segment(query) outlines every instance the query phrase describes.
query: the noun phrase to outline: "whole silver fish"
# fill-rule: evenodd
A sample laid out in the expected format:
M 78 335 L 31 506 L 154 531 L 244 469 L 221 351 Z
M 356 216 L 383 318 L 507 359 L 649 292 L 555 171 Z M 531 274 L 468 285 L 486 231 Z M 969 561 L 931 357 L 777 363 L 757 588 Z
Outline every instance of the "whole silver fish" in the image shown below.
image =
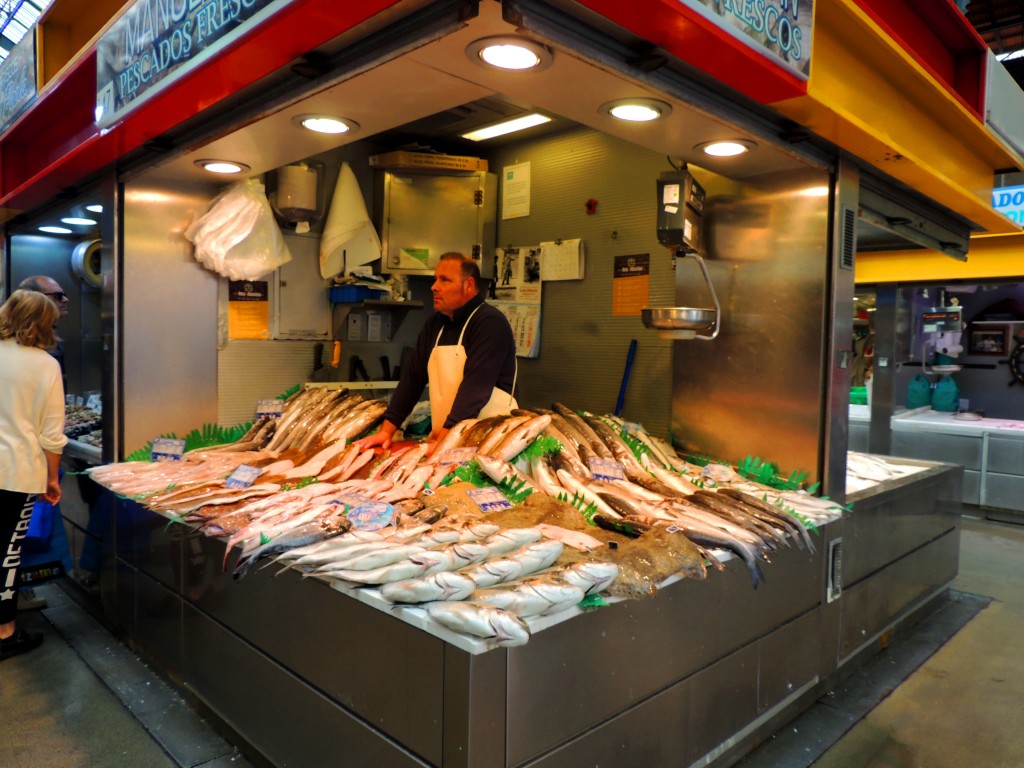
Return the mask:
M 543 534 L 539 528 L 506 529 L 500 531 L 478 542 L 488 548 L 488 557 L 504 554 L 530 543 L 540 540 Z
M 557 579 L 534 578 L 516 584 L 478 590 L 471 596 L 471 602 L 488 604 L 508 611 L 522 617 L 553 614 L 568 609 L 579 603 L 584 598 L 584 589 Z
M 453 631 L 491 640 L 501 647 L 512 647 L 524 645 L 529 640 L 530 632 L 526 624 L 514 614 L 486 605 L 450 601 L 432 603 L 426 606 L 428 615 L 443 626 Z
M 585 595 L 595 594 L 604 591 L 615 581 L 619 573 L 619 568 L 617 564 L 608 562 L 588 562 L 584 561 L 568 565 L 554 573 L 561 579 L 582 589 Z
M 529 418 L 524 422 L 511 430 L 499 443 L 488 451 L 481 449 L 478 453 L 490 455 L 505 461 L 509 461 L 523 451 L 551 422 L 551 417 L 545 414 Z
M 456 572 L 443 571 L 429 576 L 387 583 L 381 586 L 381 596 L 386 600 L 393 603 L 421 603 L 442 600 L 462 600 L 469 596 L 476 588 L 475 582 L 467 576 Z

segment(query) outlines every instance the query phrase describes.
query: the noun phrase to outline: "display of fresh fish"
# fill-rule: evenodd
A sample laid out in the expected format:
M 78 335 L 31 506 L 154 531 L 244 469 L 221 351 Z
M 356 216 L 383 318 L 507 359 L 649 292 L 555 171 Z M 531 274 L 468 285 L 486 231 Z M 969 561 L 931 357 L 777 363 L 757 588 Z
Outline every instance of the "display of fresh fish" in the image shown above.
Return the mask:
M 443 626 L 455 632 L 492 640 L 499 646 L 508 647 L 522 646 L 528 642 L 530 635 L 529 628 L 520 618 L 508 612 L 487 605 L 473 604 L 462 601 L 452 602 L 448 601 L 427 604 L 426 609 L 429 616 Z
M 547 415 L 540 415 L 532 417 L 521 417 L 527 420 L 510 429 L 502 439 L 490 449 L 486 450 L 482 445 L 477 455 L 488 455 L 504 461 L 510 461 L 527 447 L 551 422 L 551 417 Z

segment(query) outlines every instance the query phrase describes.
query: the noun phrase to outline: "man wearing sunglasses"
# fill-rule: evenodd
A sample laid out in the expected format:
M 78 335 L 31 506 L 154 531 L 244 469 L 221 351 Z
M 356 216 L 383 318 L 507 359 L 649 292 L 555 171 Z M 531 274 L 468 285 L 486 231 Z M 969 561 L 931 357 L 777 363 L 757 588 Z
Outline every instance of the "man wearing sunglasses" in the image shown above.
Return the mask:
M 19 285 L 19 289 L 35 291 L 46 295 L 59 308 L 59 320 L 67 316 L 69 305 L 69 298 L 57 281 L 47 276 L 37 275 L 23 279 Z M 56 347 L 48 351 L 56 359 L 60 366 L 66 390 L 67 383 L 64 362 L 63 342 L 59 338 Z

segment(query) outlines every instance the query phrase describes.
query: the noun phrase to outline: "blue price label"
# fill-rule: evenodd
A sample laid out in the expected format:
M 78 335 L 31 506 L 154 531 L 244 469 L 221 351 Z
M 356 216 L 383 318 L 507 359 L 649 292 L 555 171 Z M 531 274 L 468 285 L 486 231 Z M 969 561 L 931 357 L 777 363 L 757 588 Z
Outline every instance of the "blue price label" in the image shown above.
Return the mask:
M 591 457 L 589 461 L 589 466 L 595 480 L 609 481 L 624 480 L 625 476 L 624 470 L 622 464 L 615 460 L 595 457 Z
M 256 415 L 257 418 L 266 417 L 278 417 L 282 415 L 283 411 L 283 401 L 279 399 L 264 399 L 257 402 Z
M 497 488 L 478 488 L 467 491 L 467 496 L 484 512 L 493 512 L 508 509 L 513 506 Z
M 180 461 L 184 452 L 185 440 L 181 439 L 163 438 L 155 438 L 153 442 L 150 457 L 152 461 Z
M 384 502 L 376 501 L 370 501 L 351 508 L 347 511 L 346 516 L 357 530 L 372 531 L 378 530 L 394 523 L 395 511 L 393 506 Z
M 225 485 L 230 488 L 246 488 L 252 485 L 262 472 L 262 469 L 243 464 L 236 468 L 228 477 L 225 481 Z

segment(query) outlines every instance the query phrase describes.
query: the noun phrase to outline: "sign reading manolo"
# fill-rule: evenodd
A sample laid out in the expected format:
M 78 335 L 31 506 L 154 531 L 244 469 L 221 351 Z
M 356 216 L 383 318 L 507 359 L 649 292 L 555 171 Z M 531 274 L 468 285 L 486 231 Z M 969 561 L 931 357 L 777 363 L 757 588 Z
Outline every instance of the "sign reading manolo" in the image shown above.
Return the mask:
M 802 78 L 809 77 L 814 0 L 678 0 L 683 4 L 696 10 L 724 30 L 780 62 L 795 74 Z
M 103 35 L 97 44 L 97 87 L 96 122 L 101 126 L 108 126 L 138 104 L 195 67 L 286 4 L 290 0 L 135 0 Z
M 37 97 L 35 35 L 30 32 L 12 49 L 7 57 L 0 65 L 0 135 L 6 130 Z

